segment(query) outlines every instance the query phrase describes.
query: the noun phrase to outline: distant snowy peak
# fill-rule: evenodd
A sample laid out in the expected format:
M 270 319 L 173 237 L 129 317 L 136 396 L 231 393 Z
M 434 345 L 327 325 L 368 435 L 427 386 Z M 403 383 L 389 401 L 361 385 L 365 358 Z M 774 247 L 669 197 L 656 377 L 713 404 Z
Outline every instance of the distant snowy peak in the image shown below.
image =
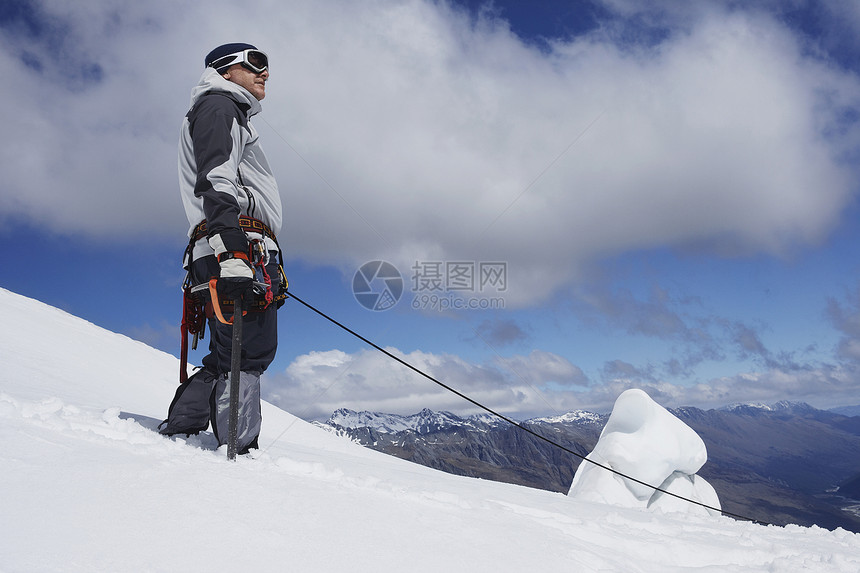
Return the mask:
M 604 416 L 592 412 L 581 410 L 577 410 L 556 416 L 532 418 L 525 422 L 537 424 L 543 423 L 548 424 L 559 424 L 568 423 L 581 424 L 600 423 L 604 420 Z
M 779 413 L 802 414 L 816 412 L 815 408 L 804 402 L 796 402 L 784 400 L 771 405 L 758 402 L 739 403 L 728 405 L 719 409 L 721 410 L 736 413 L 753 413 L 762 412 Z
M 772 410 L 776 412 L 786 412 L 796 414 L 811 413 L 819 411 L 812 406 L 804 402 L 786 401 L 785 400 L 776 403 L 771 406 Z
M 461 417 L 449 412 L 436 412 L 426 408 L 417 413 L 408 416 L 364 411 L 358 412 L 344 408 L 335 411 L 325 424 L 337 428 L 351 429 L 370 428 L 380 433 L 393 434 L 405 431 L 413 431 L 419 434 L 427 434 L 454 427 L 467 427 L 472 429 L 483 430 L 505 422 L 489 414 L 481 414 L 465 417 Z
M 327 425 L 351 429 L 367 427 L 373 428 L 382 433 L 395 433 L 409 429 L 412 429 L 408 419 L 405 417 L 392 414 L 378 413 L 366 411 L 358 412 L 346 408 L 342 408 L 335 411 L 329 419 Z

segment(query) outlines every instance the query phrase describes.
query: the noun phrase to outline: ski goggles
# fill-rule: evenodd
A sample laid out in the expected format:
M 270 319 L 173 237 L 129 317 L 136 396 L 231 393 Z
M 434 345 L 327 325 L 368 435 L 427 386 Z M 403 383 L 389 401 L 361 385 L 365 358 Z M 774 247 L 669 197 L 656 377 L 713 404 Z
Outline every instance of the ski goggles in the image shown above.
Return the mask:
M 268 69 L 268 57 L 264 52 L 254 49 L 246 49 L 223 57 L 211 63 L 209 67 L 217 69 L 225 68 L 235 64 L 239 64 L 257 74 L 264 72 Z

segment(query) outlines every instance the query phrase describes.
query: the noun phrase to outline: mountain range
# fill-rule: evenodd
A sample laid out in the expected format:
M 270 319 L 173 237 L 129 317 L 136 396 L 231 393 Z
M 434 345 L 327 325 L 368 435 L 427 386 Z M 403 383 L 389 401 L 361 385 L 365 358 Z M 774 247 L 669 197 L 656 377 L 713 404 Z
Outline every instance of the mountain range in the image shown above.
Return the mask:
M 698 433 L 708 447 L 708 461 L 698 474 L 714 486 L 726 511 L 777 525 L 793 524 L 860 531 L 860 417 L 843 414 L 854 410 L 824 411 L 803 403 L 785 401 L 774 404 L 738 404 L 710 410 L 688 407 L 669 410 Z M 409 416 L 339 409 L 321 426 L 375 450 L 451 473 L 517 484 L 566 494 L 581 459 L 489 413 L 464 417 L 446 412 L 435 412 L 427 409 Z M 594 448 L 609 414 L 578 411 L 552 417 L 532 418 L 519 424 L 584 457 Z

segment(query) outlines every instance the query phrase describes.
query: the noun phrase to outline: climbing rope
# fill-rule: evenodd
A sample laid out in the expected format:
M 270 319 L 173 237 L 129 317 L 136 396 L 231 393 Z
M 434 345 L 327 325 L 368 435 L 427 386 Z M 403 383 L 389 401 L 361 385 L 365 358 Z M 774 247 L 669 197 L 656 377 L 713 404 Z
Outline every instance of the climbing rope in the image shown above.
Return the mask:
M 490 408 L 435 378 L 380 346 L 296 296 L 292 291 L 288 291 L 288 296 L 312 311 L 370 346 L 383 354 L 443 388 L 494 416 L 545 442 L 574 456 L 628 480 L 662 493 L 724 515 L 762 525 L 772 525 L 763 521 L 727 511 L 680 495 L 650 484 L 612 468 L 599 463 L 577 452 L 542 435 L 506 416 Z

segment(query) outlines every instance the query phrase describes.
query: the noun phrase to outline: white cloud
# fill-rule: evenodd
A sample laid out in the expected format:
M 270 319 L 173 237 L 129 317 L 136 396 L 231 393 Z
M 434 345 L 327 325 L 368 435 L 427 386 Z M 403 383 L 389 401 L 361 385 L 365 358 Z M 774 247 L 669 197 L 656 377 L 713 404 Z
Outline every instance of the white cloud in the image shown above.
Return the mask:
M 311 353 L 297 357 L 283 373 L 267 372 L 263 396 L 275 404 L 304 418 L 326 418 L 337 408 L 410 414 L 425 408 L 471 413 L 484 412 L 480 408 L 375 350 L 347 354 L 338 350 Z M 390 347 L 388 351 L 448 386 L 501 413 L 564 413 L 564 409 L 555 396 L 548 398 L 560 388 L 582 385 L 584 379 L 583 372 L 563 358 L 549 352 L 535 351 L 527 356 L 514 356 L 483 365 L 472 364 L 455 355 L 438 355 L 417 351 L 406 354 Z
M 550 352 L 539 351 L 497 359 L 489 364 L 473 364 L 455 355 L 438 355 L 416 351 L 406 354 L 390 347 L 390 352 L 457 391 L 495 411 L 516 419 L 562 413 L 579 409 L 608 413 L 619 393 L 631 388 L 641 388 L 666 407 L 692 406 L 711 408 L 739 402 L 774 403 L 781 400 L 805 401 L 817 407 L 828 408 L 860 401 L 860 388 L 851 365 L 823 365 L 792 369 L 775 367 L 763 372 L 751 372 L 694 383 L 671 383 L 623 361 L 607 362 L 601 381 L 590 384 L 580 369 L 566 359 Z M 403 414 L 410 414 L 426 408 L 456 412 L 461 414 L 484 413 L 482 409 L 374 350 L 361 351 L 353 354 L 332 350 L 298 356 L 283 373 L 267 372 L 263 386 L 264 398 L 304 419 L 325 419 L 337 408 Z
M 503 23 L 469 17 L 444 5 L 425 1 L 319 2 L 174 3 L 156 2 L 120 5 L 106 0 L 43 6 L 61 24 L 60 45 L 69 56 L 55 62 L 56 45 L 3 32 L 0 74 L 17 79 L 0 87 L 4 105 L 0 215 L 27 215 L 59 232 L 181 235 L 185 223 L 176 192 L 175 150 L 178 127 L 206 51 L 225 41 L 250 41 L 271 53 L 273 75 L 258 126 L 282 187 L 286 205 L 284 239 L 291 257 L 353 269 L 369 259 L 389 259 L 405 272 L 416 259 L 508 261 L 507 307 L 535 303 L 577 276 L 583 266 L 599 257 L 640 248 L 697 246 L 712 251 L 782 253 L 825 236 L 851 197 L 858 172 L 841 158 L 857 149 L 857 129 L 839 118 L 860 99 L 858 78 L 809 55 L 802 40 L 764 13 L 696 9 L 684 16 L 684 28 L 653 47 L 621 45 L 606 30 L 554 44 L 548 53 L 523 44 Z M 68 70 L 91 70 L 97 63 L 103 80 L 83 85 Z M 24 46 L 44 65 L 40 74 L 22 64 Z M 250 22 L 254 21 L 237 36 L 236 22 Z

